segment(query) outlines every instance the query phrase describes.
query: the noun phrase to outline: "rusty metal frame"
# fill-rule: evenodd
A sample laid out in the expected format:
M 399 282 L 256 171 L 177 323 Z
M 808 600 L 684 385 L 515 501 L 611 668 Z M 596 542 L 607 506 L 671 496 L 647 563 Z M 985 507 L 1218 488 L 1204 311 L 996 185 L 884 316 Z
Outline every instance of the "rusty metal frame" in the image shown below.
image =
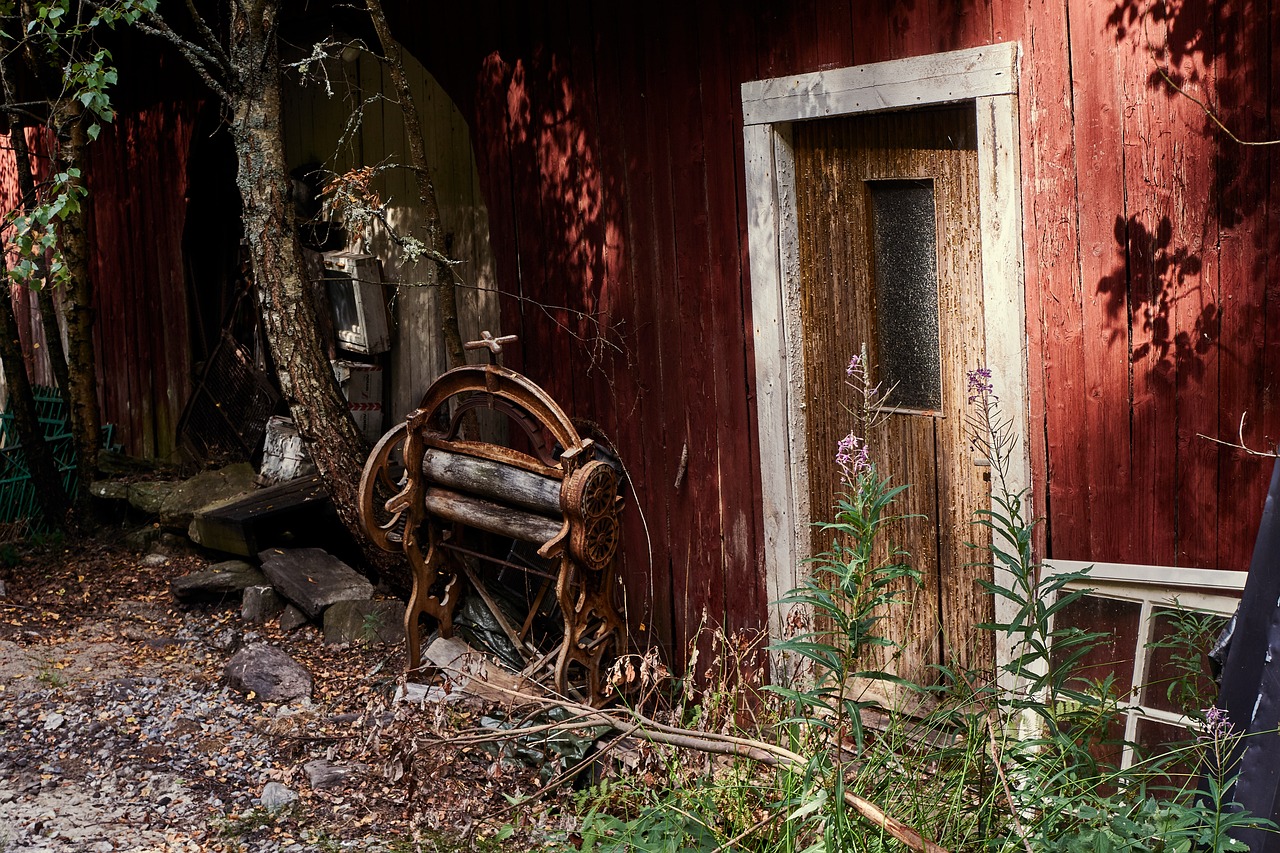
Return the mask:
M 446 539 L 454 524 L 429 513 L 422 500 L 429 483 L 422 460 L 429 447 L 498 462 L 559 480 L 562 523 L 558 534 L 539 546 L 538 555 L 553 563 L 556 595 L 565 623 L 564 637 L 555 655 L 549 686 L 564 696 L 574 687 L 573 668 L 578 665 L 585 676 L 583 687 L 593 705 L 603 702 L 602 669 L 613 656 L 623 652 L 627 632 L 613 602 L 613 561 L 620 538 L 618 476 L 608 464 L 595 458 L 594 440 L 581 437 L 565 412 L 541 387 L 516 371 L 494 364 L 461 366 L 444 374 L 427 390 L 417 408 L 378 442 L 365 465 L 360 486 L 360 507 L 363 526 L 377 546 L 391 552 L 404 551 L 412 569 L 413 589 L 404 615 L 410 673 L 422 669 L 420 616 L 428 614 L 437 620 L 441 636 L 450 637 L 465 578 Z M 509 447 L 459 438 L 464 412 L 480 408 L 498 411 L 515 421 L 529 438 L 537 458 Z M 474 342 L 468 347 L 489 346 L 495 355 L 510 338 L 494 340 L 486 335 L 486 341 Z

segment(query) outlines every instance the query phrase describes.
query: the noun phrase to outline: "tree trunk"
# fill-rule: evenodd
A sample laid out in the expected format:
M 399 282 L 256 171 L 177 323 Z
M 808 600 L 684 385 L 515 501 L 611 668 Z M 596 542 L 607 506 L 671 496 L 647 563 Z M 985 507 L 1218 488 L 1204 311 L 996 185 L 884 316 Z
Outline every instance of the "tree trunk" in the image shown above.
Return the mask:
M 442 260 L 445 255 L 445 247 L 440 225 L 439 209 L 427 159 L 421 121 L 404 68 L 400 45 L 391 34 L 380 0 L 366 0 L 366 6 L 378 36 L 403 116 L 411 163 L 424 213 L 427 244 L 434 253 L 433 264 L 440 302 L 441 330 L 445 341 L 450 367 L 459 367 L 466 363 L 464 347 L 459 328 L 457 295 L 451 266 Z
M 38 504 L 47 523 L 59 530 L 66 525 L 70 506 L 54 461 L 44 438 L 44 431 L 40 424 L 21 348 L 16 319 L 13 310 L 4 254 L 0 252 L 0 308 L 0 363 L 3 367 L 8 396 L 8 410 L 12 414 L 15 428 Z
M 98 452 L 101 442 L 101 418 L 97 395 L 96 358 L 93 345 L 94 312 L 92 306 L 93 294 L 89 262 L 89 250 L 86 223 L 86 208 L 82 198 L 62 222 L 60 245 L 70 279 L 63 297 L 68 333 L 68 386 L 66 390 L 70 407 L 73 430 L 77 441 L 79 481 L 82 489 L 87 487 L 98 466 Z M 64 170 L 78 169 L 81 176 L 71 180 L 70 191 L 84 186 L 84 148 L 88 141 L 83 119 L 83 108 L 79 101 L 68 101 L 59 154 L 60 164 Z
M 388 578 L 402 586 L 408 578 L 403 569 L 371 546 L 358 517 L 358 485 L 368 448 L 341 394 L 318 330 L 315 301 L 304 274 L 305 267 L 295 228 L 283 147 L 280 105 L 280 76 L 275 24 L 278 7 L 276 0 L 246 0 L 229 5 L 231 12 L 231 68 L 235 78 L 230 92 L 231 130 L 238 161 L 237 185 L 243 202 L 243 220 L 264 327 L 284 399 L 342 521 L 361 546 L 368 561 L 385 572 L 395 564 L 400 569 Z
M 69 371 L 57 317 L 57 311 L 45 264 L 40 262 L 41 288 L 37 291 L 43 331 L 46 339 L 47 354 L 56 383 L 62 394 L 66 397 L 70 386 Z M 14 124 L 11 130 L 10 139 L 15 158 L 19 188 L 22 196 L 22 209 L 28 213 L 37 205 L 38 197 L 30 153 L 25 134 L 25 128 L 19 124 Z

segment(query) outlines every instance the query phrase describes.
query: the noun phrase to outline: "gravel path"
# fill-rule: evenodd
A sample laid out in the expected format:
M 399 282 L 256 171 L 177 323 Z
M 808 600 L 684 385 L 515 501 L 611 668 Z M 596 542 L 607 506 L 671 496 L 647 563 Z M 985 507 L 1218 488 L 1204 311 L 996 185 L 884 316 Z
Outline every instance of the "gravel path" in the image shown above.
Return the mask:
M 221 667 L 240 645 L 262 638 L 239 623 L 234 605 L 180 611 L 168 598 L 167 577 L 201 565 L 191 557 L 186 564 L 157 569 L 148 593 L 139 599 L 73 606 L 66 579 L 55 577 L 28 596 L 22 594 L 23 578 L 9 579 L 0 614 L 10 617 L 0 640 L 0 853 L 27 851 L 296 851 L 387 848 L 380 837 L 343 837 L 304 828 L 308 792 L 297 751 L 283 750 L 272 734 L 286 727 L 290 716 L 322 719 L 324 709 L 306 700 L 282 707 L 255 703 L 221 685 Z M 276 811 L 264 808 L 261 797 L 270 782 L 286 784 L 292 797 L 302 788 L 304 799 Z M 314 629 L 303 629 L 296 642 L 317 646 Z
M 542 846 L 552 815 L 517 817 L 538 840 L 519 835 L 499 845 L 494 839 L 515 816 L 507 799 L 538 788 L 537 770 L 510 767 L 481 748 L 451 745 L 451 726 L 477 724 L 454 708 L 390 704 L 404 662 L 403 647 L 366 641 L 349 646 L 324 645 L 319 628 L 309 625 L 292 632 L 242 622 L 235 600 L 184 609 L 168 593 L 172 578 L 207 567 L 210 560 L 192 552 L 164 559 L 90 542 L 25 557 L 15 566 L 0 556 L 0 851 L 215 851 L 219 853 L 335 853 L 346 850 L 446 853 L 463 850 L 526 850 Z M 310 669 L 314 696 L 285 705 L 263 703 L 227 688 L 223 668 L 237 649 L 259 642 L 276 646 Z

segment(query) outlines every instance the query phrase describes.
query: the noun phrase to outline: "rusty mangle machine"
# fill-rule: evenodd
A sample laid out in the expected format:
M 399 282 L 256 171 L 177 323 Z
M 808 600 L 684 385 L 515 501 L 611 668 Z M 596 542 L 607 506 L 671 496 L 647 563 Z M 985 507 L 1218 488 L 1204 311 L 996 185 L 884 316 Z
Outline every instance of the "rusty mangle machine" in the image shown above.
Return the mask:
M 495 339 L 486 330 L 483 340 L 467 343 L 467 349 L 488 349 L 489 363 L 451 369 L 432 384 L 413 413 L 379 440 L 366 464 L 360 486 L 361 513 L 366 530 L 381 549 L 405 553 L 412 569 L 413 587 L 405 614 L 409 672 L 421 669 L 421 615 L 434 617 L 442 637 L 451 637 L 464 586 L 470 581 L 527 663 L 521 674 L 558 692 L 601 703 L 603 668 L 624 649 L 626 631 L 613 602 L 614 562 L 620 539 L 621 477 L 590 437 L 585 439 L 558 404 L 538 384 L 498 363 L 497 357 L 515 335 Z M 505 617 L 468 562 L 485 561 L 520 570 L 542 582 L 521 625 Z M 527 440 L 528 452 L 467 437 L 462 428 L 470 411 L 501 412 Z M 517 563 L 488 554 L 468 541 L 469 528 L 535 546 L 537 559 Z M 549 648 L 537 646 L 531 635 L 536 616 L 550 604 L 558 609 L 564 636 Z

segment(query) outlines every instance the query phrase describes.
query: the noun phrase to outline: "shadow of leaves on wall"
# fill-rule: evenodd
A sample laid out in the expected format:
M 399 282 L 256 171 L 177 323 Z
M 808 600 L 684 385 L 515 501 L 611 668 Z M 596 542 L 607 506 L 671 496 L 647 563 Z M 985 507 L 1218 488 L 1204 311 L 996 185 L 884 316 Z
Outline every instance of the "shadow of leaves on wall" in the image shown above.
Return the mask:
M 1179 377 L 1198 381 L 1204 376 L 1206 356 L 1219 344 L 1220 310 L 1216 303 L 1203 301 L 1200 275 L 1203 265 L 1199 256 L 1175 242 L 1173 225 L 1168 217 L 1163 217 L 1153 230 L 1137 217 L 1116 216 L 1114 237 L 1126 260 L 1098 282 L 1097 293 L 1105 302 L 1110 344 L 1129 341 L 1131 363 L 1146 370 L 1149 383 L 1161 391 L 1172 391 Z

